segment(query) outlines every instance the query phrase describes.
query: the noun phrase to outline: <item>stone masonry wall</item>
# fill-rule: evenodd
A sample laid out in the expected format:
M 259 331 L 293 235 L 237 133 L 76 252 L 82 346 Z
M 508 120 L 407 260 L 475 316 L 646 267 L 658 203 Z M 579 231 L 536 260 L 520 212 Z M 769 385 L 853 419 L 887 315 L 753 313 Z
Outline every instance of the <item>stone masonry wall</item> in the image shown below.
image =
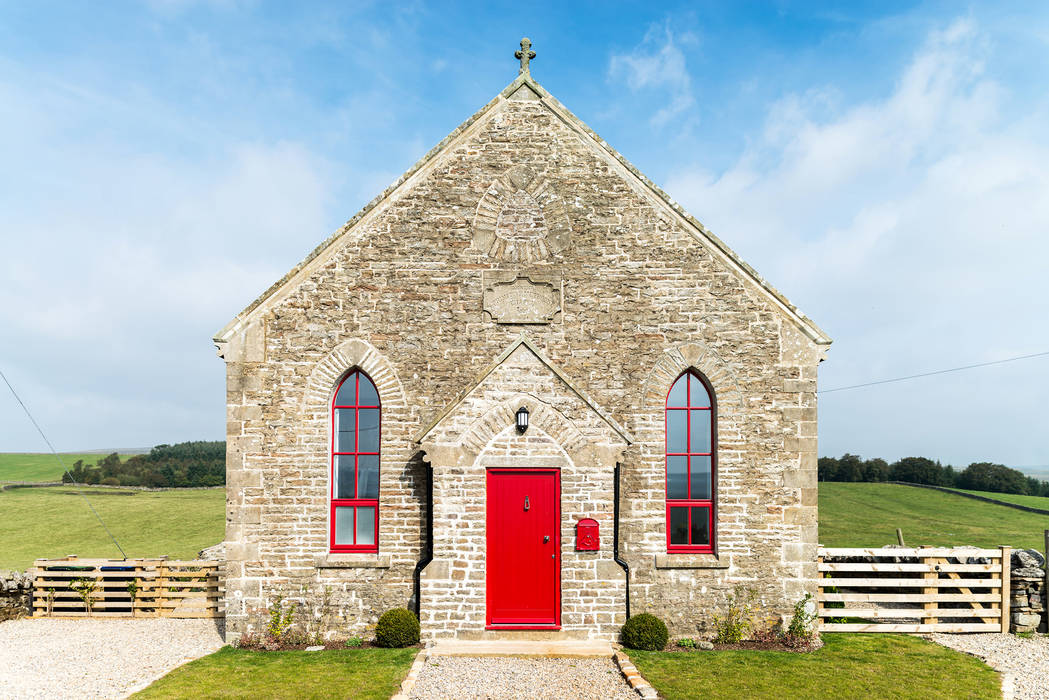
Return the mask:
M 1010 615 L 1010 632 L 1046 632 L 1049 622 L 1047 618 L 1045 557 L 1038 550 L 1026 549 L 1018 549 L 1012 553 L 1010 580 L 1011 592 Z
M 577 127 L 539 100 L 501 99 L 385 203 L 368 213 L 297 275 L 280 294 L 243 321 L 224 344 L 228 398 L 227 616 L 231 636 L 257 626 L 276 595 L 315 599 L 327 588 L 334 634 L 364 633 L 386 608 L 411 604 L 412 570 L 421 553 L 424 462 L 414 438 L 524 331 L 569 379 L 630 433 L 634 442 L 622 452 L 622 550 L 632 570 L 632 612 L 651 611 L 665 618 L 674 634 L 692 634 L 706 625 L 736 584 L 754 588 L 767 615 L 784 614 L 805 591 L 815 593 L 816 501 L 816 368 L 823 352 L 755 282 L 698 239 L 674 212 L 645 192 L 632 175 Z M 673 377 L 690 366 L 708 375 L 718 400 L 717 556 L 667 555 L 665 541 L 662 404 Z M 383 403 L 379 555 L 328 556 L 329 429 L 328 401 L 340 377 L 357 365 L 373 376 Z M 575 460 L 562 466 L 563 529 L 585 514 L 602 523 L 602 550 L 596 557 L 565 551 L 564 591 L 587 579 L 609 583 L 593 602 L 564 598 L 566 630 L 609 636 L 623 617 L 622 573 L 611 568 L 611 469 L 595 472 Z M 561 281 L 541 288 L 545 304 L 559 307 L 535 324 L 502 323 L 483 310 L 487 274 Z M 481 518 L 477 479 L 484 462 L 459 466 L 439 488 L 435 471 L 435 502 Z M 424 595 L 424 624 L 430 636 L 465 627 Z M 476 599 L 481 563 L 474 557 L 448 563 L 450 581 L 471 581 L 463 595 Z M 481 200 L 510 203 L 506 215 L 481 218 Z M 570 424 L 600 426 L 589 416 L 570 416 Z M 534 199 L 501 193 L 518 185 Z M 475 551 L 478 540 L 454 544 Z
M 33 579 L 27 572 L 13 571 L 0 572 L 0 622 L 11 619 L 30 616 L 32 612 L 31 598 Z
M 403 440 L 389 440 L 389 435 L 404 435 L 409 429 L 405 396 L 385 359 L 364 342 L 343 342 L 320 361 L 301 368 L 294 405 L 279 405 L 271 397 L 282 389 L 258 381 L 258 367 L 248 363 L 229 364 L 245 373 L 228 373 L 227 532 L 227 639 L 264 629 L 269 610 L 278 597 L 295 604 L 329 635 L 346 636 L 368 633 L 384 610 L 409 605 L 413 570 L 420 553 L 421 517 L 425 469 L 420 454 Z M 380 555 L 328 555 L 329 529 L 329 408 L 332 396 L 343 375 L 358 366 L 374 379 L 382 404 L 382 435 L 380 471 Z

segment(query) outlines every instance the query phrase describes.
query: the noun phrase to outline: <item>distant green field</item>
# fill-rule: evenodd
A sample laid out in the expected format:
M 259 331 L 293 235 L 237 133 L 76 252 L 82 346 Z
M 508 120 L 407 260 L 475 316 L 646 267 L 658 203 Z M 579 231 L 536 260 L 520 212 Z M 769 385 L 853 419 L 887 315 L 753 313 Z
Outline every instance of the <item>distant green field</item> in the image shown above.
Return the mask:
M 1049 517 L 927 489 L 889 484 L 824 482 L 820 484 L 820 543 L 833 547 L 874 547 L 896 543 L 895 528 L 902 527 L 907 545 L 969 545 L 992 547 L 1004 544 L 1016 547 L 1043 548 L 1043 530 L 1049 529 Z M 178 490 L 153 492 L 87 487 L 84 491 L 131 557 L 168 555 L 173 558 L 192 558 L 199 550 L 224 539 L 224 489 Z M 29 567 L 34 559 L 76 554 L 82 557 L 116 557 L 120 556 L 73 486 L 0 491 L 0 569 Z
M 221 542 L 224 536 L 224 488 L 151 492 L 92 487 L 82 487 L 91 503 L 100 514 L 129 557 L 146 557 L 167 555 L 171 558 L 193 558 L 200 549 Z M 48 487 L 0 491 L 0 569 L 26 569 L 37 558 L 54 558 L 72 554 L 82 557 L 120 558 L 118 552 L 86 504 L 73 487 Z
M 819 529 L 820 543 L 829 547 L 876 547 L 896 543 L 895 527 L 902 528 L 906 544 L 946 546 L 971 545 L 982 547 L 1007 546 L 1042 549 L 1044 545 L 1043 531 L 1049 528 L 1049 516 L 1030 513 L 929 489 L 889 484 L 821 482 L 819 486 Z
M 62 466 L 52 453 L 0 453 L 0 482 L 46 482 L 61 481 L 63 470 Z M 72 454 L 60 453 L 61 458 L 67 468 L 71 468 L 76 461 L 82 459 L 86 465 L 94 465 L 107 455 L 97 453 L 85 454 Z M 126 459 L 129 455 L 120 454 L 121 460 Z
M 1045 497 L 998 493 L 972 490 L 958 490 L 988 498 L 1045 510 L 1049 510 L 1049 497 Z

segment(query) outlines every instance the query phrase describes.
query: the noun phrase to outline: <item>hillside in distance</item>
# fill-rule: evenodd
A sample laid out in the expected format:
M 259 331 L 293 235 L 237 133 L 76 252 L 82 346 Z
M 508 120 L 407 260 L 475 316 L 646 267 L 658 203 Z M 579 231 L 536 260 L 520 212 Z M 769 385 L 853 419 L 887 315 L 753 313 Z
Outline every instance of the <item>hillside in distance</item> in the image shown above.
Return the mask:
M 997 547 L 1001 545 L 1042 550 L 1044 546 L 1044 530 L 1049 529 L 1049 516 L 1032 513 L 930 489 L 883 483 L 820 482 L 819 487 L 819 543 L 828 547 L 879 547 L 896 543 L 896 527 L 902 528 L 906 545 Z

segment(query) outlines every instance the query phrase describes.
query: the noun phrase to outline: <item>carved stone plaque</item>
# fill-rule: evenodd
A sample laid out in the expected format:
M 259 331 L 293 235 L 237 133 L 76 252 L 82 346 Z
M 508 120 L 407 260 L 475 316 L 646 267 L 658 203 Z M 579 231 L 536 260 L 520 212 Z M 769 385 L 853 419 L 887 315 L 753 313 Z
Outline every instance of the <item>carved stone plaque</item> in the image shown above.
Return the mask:
M 556 273 L 524 273 L 501 271 L 485 273 L 483 299 L 483 309 L 496 323 L 511 324 L 547 324 L 553 322 L 561 310 L 562 292 L 560 275 Z

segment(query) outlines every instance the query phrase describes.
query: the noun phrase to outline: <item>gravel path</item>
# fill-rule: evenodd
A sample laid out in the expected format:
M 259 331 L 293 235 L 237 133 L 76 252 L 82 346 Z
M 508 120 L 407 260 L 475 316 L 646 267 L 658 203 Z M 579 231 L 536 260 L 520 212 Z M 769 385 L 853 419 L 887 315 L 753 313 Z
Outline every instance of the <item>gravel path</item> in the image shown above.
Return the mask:
M 569 658 L 450 657 L 433 655 L 426 663 L 411 694 L 411 698 L 470 700 L 551 698 L 639 700 L 637 693 L 630 688 L 611 659 Z
M 142 619 L 23 619 L 0 623 L 0 696 L 6 699 L 51 698 L 122 698 L 142 688 L 180 664 L 213 652 L 223 646 L 221 631 L 213 620 Z
M 1017 700 L 1028 699 L 1049 700 L 1049 636 L 1038 635 L 1028 638 L 1022 638 L 1009 634 L 931 634 L 928 638 L 944 646 L 977 656 L 997 671 L 1012 674 L 1014 695 Z

